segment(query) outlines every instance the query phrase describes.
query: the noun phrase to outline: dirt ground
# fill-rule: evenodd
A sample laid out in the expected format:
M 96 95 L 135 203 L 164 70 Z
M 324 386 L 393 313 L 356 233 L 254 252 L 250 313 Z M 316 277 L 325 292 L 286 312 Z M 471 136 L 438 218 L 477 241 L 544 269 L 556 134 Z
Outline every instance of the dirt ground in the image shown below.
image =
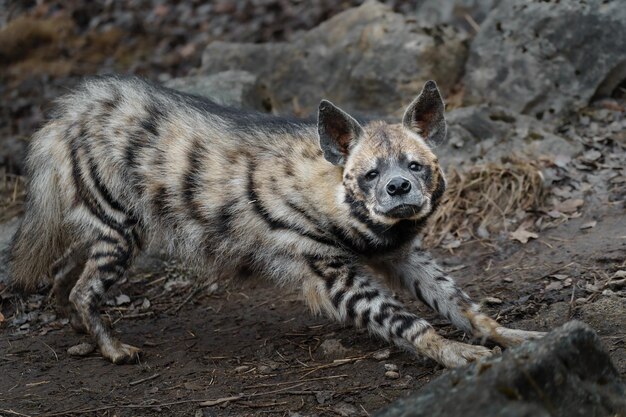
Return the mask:
M 309 314 L 293 290 L 278 289 L 254 278 L 238 279 L 209 288 L 189 285 L 186 271 L 175 264 L 148 257 L 113 295 L 122 305 L 107 306 L 106 313 L 126 342 L 142 347 L 145 353 L 140 364 L 115 366 L 102 359 L 96 351 L 85 357 L 72 357 L 66 352 L 69 347 L 90 339 L 75 333 L 65 321 L 56 318 L 45 299 L 37 320 L 30 316 L 30 325 L 0 333 L 0 415 L 77 416 L 193 415 L 204 416 L 277 415 L 365 415 L 419 388 L 444 371 L 432 361 L 422 360 L 358 331 Z M 599 332 L 620 373 L 626 377 L 626 300 L 614 295 L 586 291 L 586 284 L 601 287 L 608 277 L 625 267 L 626 233 L 623 209 L 609 205 L 570 221 L 523 246 L 505 241 L 495 249 L 475 241 L 453 251 L 435 251 L 441 261 L 476 300 L 492 297 L 484 309 L 509 326 L 546 331 L 573 318 L 584 320 Z M 410 305 L 422 313 L 444 334 L 458 340 L 465 336 L 414 302 Z M 323 353 L 322 342 L 338 339 L 345 350 Z M 399 379 L 385 377 L 386 365 L 398 366 Z M 7 317 L 15 307 L 28 310 L 28 306 L 4 303 L 3 312 Z M 34 308 L 42 303 L 42 296 L 32 296 L 23 302 Z M 598 225 L 581 233 L 579 228 L 593 216 Z

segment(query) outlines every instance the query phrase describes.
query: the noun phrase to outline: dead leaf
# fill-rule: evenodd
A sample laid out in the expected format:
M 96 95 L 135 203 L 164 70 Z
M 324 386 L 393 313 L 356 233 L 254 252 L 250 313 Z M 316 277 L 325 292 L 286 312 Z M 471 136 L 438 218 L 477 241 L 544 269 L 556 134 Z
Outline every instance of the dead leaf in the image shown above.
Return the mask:
M 545 287 L 545 289 L 546 291 L 557 290 L 563 289 L 564 285 L 561 281 L 554 281 L 556 282 L 552 282 Z
M 612 278 L 626 278 L 626 270 L 619 270 L 617 271 L 616 271 Z
M 529 239 L 535 239 L 539 237 L 539 235 L 535 233 L 529 231 L 525 229 L 523 225 L 516 230 L 516 231 L 511 233 L 509 237 L 513 240 L 517 240 L 523 244 L 527 243 Z
M 585 223 L 580 226 L 580 228 L 581 230 L 590 229 L 596 226 L 597 222 L 598 221 L 591 221 L 586 223 Z
M 131 300 L 129 296 L 125 294 L 118 295 L 115 299 L 117 305 L 122 305 L 130 303 Z
M 598 160 L 602 155 L 599 151 L 595 150 L 589 150 L 582 155 L 582 159 L 586 161 L 591 162 Z
M 570 213 L 574 212 L 585 203 L 582 199 L 569 199 L 562 202 L 555 204 L 554 209 L 554 210 L 566 213 Z
M 560 274 L 554 274 L 549 277 L 556 279 L 560 281 L 562 281 L 568 278 L 568 275 Z
M 195 391 L 203 389 L 205 387 L 198 381 L 188 381 L 183 384 L 184 388 L 191 391 Z
M 0 312 L 0 323 L 2 323 L 6 320 L 5 319 L 4 315 Z
M 547 213 L 551 218 L 555 218 L 556 219 L 560 218 L 564 216 L 563 213 L 560 212 L 556 210 L 552 210 Z

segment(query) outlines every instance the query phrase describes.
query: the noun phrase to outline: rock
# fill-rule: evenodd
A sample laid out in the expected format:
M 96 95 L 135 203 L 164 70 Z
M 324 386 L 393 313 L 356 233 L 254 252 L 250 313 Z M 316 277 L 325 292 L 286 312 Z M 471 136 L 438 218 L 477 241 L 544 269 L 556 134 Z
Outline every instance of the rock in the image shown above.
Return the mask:
M 414 396 L 398 401 L 373 415 L 379 417 L 458 416 L 473 417 L 581 416 L 613 416 L 626 414 L 626 388 L 597 335 L 585 324 L 574 321 L 554 330 L 544 338 L 507 351 L 501 356 L 489 358 L 464 368 L 451 370 L 433 381 Z
M 397 371 L 394 371 L 390 370 L 384 373 L 385 377 L 389 379 L 397 379 L 401 376 L 400 375 Z
M 396 371 L 398 370 L 398 366 L 394 364 L 388 363 L 386 364 L 384 364 L 384 366 L 385 370 L 390 371 Z
M 461 76 L 468 49 L 459 34 L 450 28 L 422 29 L 413 18 L 394 13 L 390 8 L 374 1 L 368 1 L 359 7 L 350 9 L 337 15 L 315 28 L 296 37 L 289 43 L 252 44 L 213 42 L 204 50 L 202 66 L 199 72 L 203 74 L 214 74 L 229 70 L 246 71 L 256 75 L 260 86 L 265 87 L 270 101 L 267 110 L 307 115 L 316 110 L 321 98 L 326 98 L 354 111 L 401 116 L 402 109 L 418 94 L 425 80 L 435 79 L 444 92 L 456 83 Z
M 343 346 L 340 340 L 336 339 L 328 339 L 323 342 L 319 346 L 321 350 L 323 356 L 327 359 L 337 359 L 345 357 L 348 349 Z
M 372 356 L 374 359 L 379 360 L 384 360 L 389 358 L 390 356 L 390 349 L 382 349 L 382 350 L 375 352 Z
M 260 91 L 257 86 L 257 77 L 250 72 L 242 71 L 229 70 L 210 75 L 200 75 L 171 79 L 165 83 L 165 86 L 188 93 L 205 96 L 219 104 L 237 107 L 243 107 L 260 110 L 264 110 L 262 103 L 262 96 Z
M 501 0 L 423 0 L 418 3 L 417 14 L 418 22 L 422 25 L 430 27 L 436 26 L 442 24 L 449 24 L 472 33 L 475 31 L 473 24 L 479 24 L 486 18 L 490 11 L 496 7 Z M 468 15 L 475 22 L 469 23 Z
M 466 164 L 471 165 L 478 163 L 499 161 L 503 157 L 509 157 L 513 154 L 530 159 L 536 159 L 541 156 L 564 157 L 570 158 L 582 151 L 583 147 L 581 143 L 573 140 L 567 139 L 553 133 L 553 129 L 550 125 L 537 120 L 533 117 L 517 114 L 500 106 L 488 105 L 480 105 L 463 107 L 447 112 L 446 119 L 448 126 L 448 139 L 449 145 L 435 149 L 445 166 L 458 166 Z
M 93 344 L 85 342 L 77 345 L 71 346 L 71 347 L 67 349 L 67 353 L 71 356 L 86 356 L 93 352 L 95 350 L 95 346 Z
M 471 104 L 487 101 L 505 106 L 514 111 L 541 117 L 561 115 L 581 108 L 588 104 L 592 97 L 610 94 L 626 77 L 626 8 L 621 1 L 586 0 L 520 2 L 510 0 L 500 2 L 483 23 L 480 31 L 472 42 L 464 79 L 466 103 Z
M 0 224 L 0 284 L 8 285 L 8 263 L 9 247 L 15 233 L 19 225 L 19 219 L 15 218 L 7 222 Z

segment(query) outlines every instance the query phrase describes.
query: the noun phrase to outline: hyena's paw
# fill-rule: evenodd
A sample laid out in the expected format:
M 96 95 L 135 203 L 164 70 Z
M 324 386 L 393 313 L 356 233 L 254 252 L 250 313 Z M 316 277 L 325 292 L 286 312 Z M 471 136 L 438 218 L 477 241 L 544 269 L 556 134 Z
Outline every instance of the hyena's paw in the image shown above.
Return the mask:
M 502 326 L 496 321 L 481 313 L 467 312 L 466 315 L 470 320 L 475 331 L 475 337 L 490 339 L 495 342 L 504 347 L 511 347 L 519 345 L 525 341 L 538 339 L 543 337 L 547 333 L 541 332 L 512 329 Z
M 100 351 L 103 357 L 115 364 L 121 364 L 137 362 L 141 354 L 141 349 L 130 345 L 115 341 L 116 342 L 100 345 Z
M 446 340 L 446 342 L 441 349 L 440 354 L 440 363 L 448 368 L 464 366 L 481 358 L 488 357 L 493 355 L 493 351 L 483 346 L 467 344 L 454 341 Z
M 530 340 L 536 340 L 541 338 L 547 334 L 544 332 L 530 331 L 506 328 L 507 327 L 498 326 L 500 327 L 495 328 L 494 333 L 498 336 L 494 338 L 497 342 L 505 347 L 511 347 L 519 345 L 525 341 Z
M 459 342 L 446 339 L 432 332 L 422 337 L 416 347 L 418 352 L 431 358 L 448 368 L 464 366 L 481 358 L 492 356 L 494 352 L 484 346 L 474 345 Z

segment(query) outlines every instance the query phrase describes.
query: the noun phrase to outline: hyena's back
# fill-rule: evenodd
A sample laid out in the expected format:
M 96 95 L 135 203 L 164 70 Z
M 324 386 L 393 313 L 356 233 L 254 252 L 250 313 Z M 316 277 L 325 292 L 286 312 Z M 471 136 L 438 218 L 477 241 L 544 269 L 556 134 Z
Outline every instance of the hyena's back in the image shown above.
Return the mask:
M 34 136 L 27 162 L 30 183 L 25 215 L 11 250 L 12 280 L 15 286 L 26 290 L 35 288 L 50 271 L 50 266 L 73 243 L 90 240 L 112 228 L 131 230 L 136 243 L 157 233 L 159 239 L 181 250 L 186 256 L 195 255 L 200 260 L 208 259 L 208 253 L 223 257 L 248 256 L 257 243 L 254 236 L 234 242 L 238 237 L 254 231 L 260 216 L 246 216 L 254 208 L 249 202 L 265 192 L 271 193 L 269 181 L 266 188 L 255 184 L 254 195 L 250 196 L 250 183 L 269 180 L 257 178 L 273 164 L 263 164 L 263 160 L 288 160 L 294 165 L 294 156 L 316 158 L 322 155 L 317 144 L 314 125 L 299 121 L 287 120 L 250 113 L 241 113 L 199 98 L 156 87 L 141 80 L 109 77 L 88 81 L 74 92 L 60 99 L 54 118 Z M 320 171 L 328 170 L 327 164 L 320 164 Z M 292 164 L 285 169 L 298 170 Z M 282 181 L 269 173 L 273 181 Z

